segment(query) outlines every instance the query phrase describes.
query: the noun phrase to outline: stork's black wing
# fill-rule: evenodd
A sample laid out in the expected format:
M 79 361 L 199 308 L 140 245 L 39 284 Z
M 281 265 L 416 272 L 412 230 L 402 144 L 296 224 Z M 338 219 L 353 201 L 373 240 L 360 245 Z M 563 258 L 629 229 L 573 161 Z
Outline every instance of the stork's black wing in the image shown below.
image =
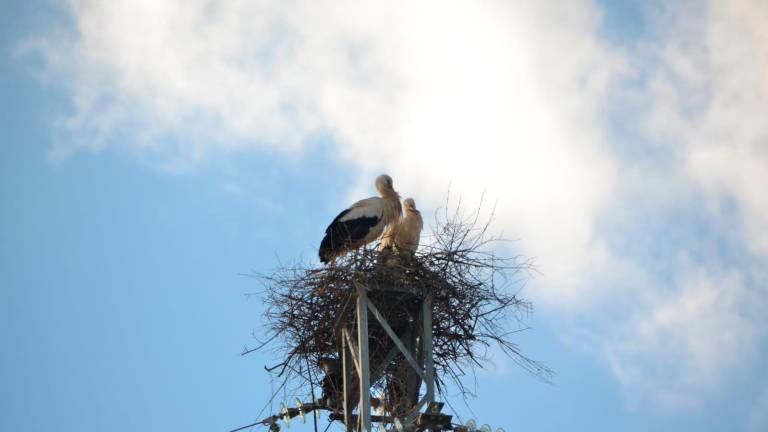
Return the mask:
M 319 255 L 321 262 L 326 263 L 339 253 L 354 244 L 364 239 L 368 234 L 372 228 L 379 224 L 381 220 L 381 209 L 373 205 L 379 203 L 374 201 L 368 206 L 356 204 L 340 213 L 331 223 L 327 228 L 319 250 Z

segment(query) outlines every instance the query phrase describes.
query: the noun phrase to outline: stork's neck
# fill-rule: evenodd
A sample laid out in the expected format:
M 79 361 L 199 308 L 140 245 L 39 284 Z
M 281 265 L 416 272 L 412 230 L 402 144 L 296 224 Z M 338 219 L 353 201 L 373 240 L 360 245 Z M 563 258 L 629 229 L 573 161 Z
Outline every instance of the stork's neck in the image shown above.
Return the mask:
M 380 194 L 382 198 L 391 199 L 395 199 L 400 200 L 400 196 L 399 195 L 396 191 L 388 189 L 381 189 L 383 190 L 379 190 L 379 195 Z
M 402 215 L 402 209 L 399 194 L 393 190 L 379 190 L 380 194 L 385 202 L 385 212 L 384 216 L 385 224 L 395 223 Z

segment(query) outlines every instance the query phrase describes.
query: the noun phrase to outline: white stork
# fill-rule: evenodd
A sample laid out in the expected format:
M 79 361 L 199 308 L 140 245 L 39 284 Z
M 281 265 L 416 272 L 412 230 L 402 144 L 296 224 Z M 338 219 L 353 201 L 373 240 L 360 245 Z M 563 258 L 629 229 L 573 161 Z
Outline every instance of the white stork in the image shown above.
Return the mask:
M 412 255 L 416 252 L 419 244 L 420 236 L 423 226 L 423 221 L 420 213 L 415 206 L 415 202 L 412 198 L 408 198 L 403 201 L 404 215 L 398 222 L 389 226 L 382 239 L 380 250 L 393 247 L 398 253 L 406 252 Z
M 350 250 L 358 248 L 379 238 L 386 226 L 395 222 L 400 218 L 402 211 L 399 196 L 393 188 L 392 177 L 384 174 L 376 177 L 375 186 L 381 197 L 372 197 L 358 201 L 338 215 L 327 228 L 319 249 L 320 262 L 327 263 Z

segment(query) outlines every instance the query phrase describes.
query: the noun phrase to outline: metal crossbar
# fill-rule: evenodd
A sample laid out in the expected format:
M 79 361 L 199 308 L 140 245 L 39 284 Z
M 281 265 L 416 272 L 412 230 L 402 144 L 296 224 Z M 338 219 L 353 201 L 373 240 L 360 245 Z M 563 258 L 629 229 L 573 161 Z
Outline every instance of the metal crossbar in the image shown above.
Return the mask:
M 426 375 L 422 372 L 421 368 L 411 354 L 406 348 L 402 342 L 388 324 L 377 308 L 370 302 L 368 302 L 368 308 L 372 313 L 387 334 L 407 360 L 411 367 L 415 370 L 422 380 L 427 381 Z

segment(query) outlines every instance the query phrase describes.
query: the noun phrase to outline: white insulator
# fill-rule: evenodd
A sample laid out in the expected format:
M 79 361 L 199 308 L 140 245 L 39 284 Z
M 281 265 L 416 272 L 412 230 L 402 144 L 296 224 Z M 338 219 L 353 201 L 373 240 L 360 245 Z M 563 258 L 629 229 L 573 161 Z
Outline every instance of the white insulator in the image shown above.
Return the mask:
M 296 407 L 299 411 L 299 416 L 303 424 L 307 423 L 306 422 L 306 419 L 305 412 L 303 408 L 303 404 L 299 398 L 295 398 Z
M 288 409 L 285 403 L 281 402 L 280 415 L 281 413 L 283 417 L 282 417 L 286 427 L 290 429 L 290 425 L 291 421 L 289 414 Z
M 467 421 L 466 425 L 468 432 L 475 432 L 477 429 L 477 425 L 474 419 L 471 419 Z

